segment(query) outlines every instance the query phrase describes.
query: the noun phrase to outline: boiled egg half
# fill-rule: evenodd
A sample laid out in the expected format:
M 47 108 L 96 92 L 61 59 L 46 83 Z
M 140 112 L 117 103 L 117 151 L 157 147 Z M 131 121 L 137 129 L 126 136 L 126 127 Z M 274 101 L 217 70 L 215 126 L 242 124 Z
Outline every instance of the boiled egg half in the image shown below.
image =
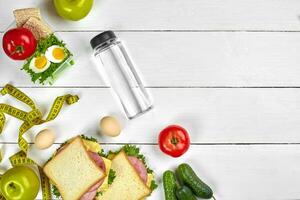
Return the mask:
M 49 68 L 50 64 L 50 63 L 45 56 L 46 55 L 40 55 L 40 56 L 32 58 L 31 62 L 30 60 L 29 68 L 36 73 L 40 73 L 43 72 Z
M 50 46 L 46 51 L 45 55 L 48 60 L 54 63 L 59 63 L 63 61 L 65 59 L 66 55 L 65 50 L 64 48 L 57 45 L 52 45 L 54 46 Z

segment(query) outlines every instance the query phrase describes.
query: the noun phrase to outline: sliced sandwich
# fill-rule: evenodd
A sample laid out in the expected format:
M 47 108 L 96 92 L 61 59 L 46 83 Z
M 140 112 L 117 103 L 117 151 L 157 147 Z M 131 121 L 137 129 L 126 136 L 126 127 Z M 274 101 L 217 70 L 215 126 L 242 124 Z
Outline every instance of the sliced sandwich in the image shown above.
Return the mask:
M 144 156 L 139 153 L 139 149 L 137 147 L 130 145 L 125 145 L 122 149 L 116 152 L 110 152 L 108 157 L 112 159 L 112 163 L 111 167 L 115 172 L 116 177 L 113 182 L 107 190 L 103 192 L 98 194 L 96 198 L 98 200 L 140 200 L 145 198 L 151 194 L 151 193 L 157 186 L 154 180 L 153 172 L 146 165 Z
M 43 169 L 53 186 L 54 191 L 53 193 L 57 196 L 61 196 L 65 200 L 93 200 L 98 192 L 103 192 L 108 189 L 108 185 L 112 182 L 111 178 L 114 178 L 111 168 L 111 161 L 101 155 L 102 149 L 95 139 L 82 136 L 78 136 L 68 141 L 60 147 L 52 157 L 45 165 Z

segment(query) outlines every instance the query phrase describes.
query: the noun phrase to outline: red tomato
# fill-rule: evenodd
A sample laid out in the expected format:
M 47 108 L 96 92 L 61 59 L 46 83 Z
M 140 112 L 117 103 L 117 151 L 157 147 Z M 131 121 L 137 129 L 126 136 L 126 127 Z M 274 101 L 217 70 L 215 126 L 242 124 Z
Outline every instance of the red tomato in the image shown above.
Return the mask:
M 176 125 L 170 125 L 161 131 L 159 135 L 159 146 L 162 152 L 163 152 L 173 157 L 178 157 L 182 155 L 189 149 L 190 143 L 190 139 L 188 133 L 183 127 Z
M 15 28 L 8 31 L 4 34 L 2 43 L 5 53 L 11 58 L 15 60 L 25 60 L 25 59 L 30 57 L 35 51 L 37 44 L 37 42 L 34 36 L 30 30 L 25 28 Z

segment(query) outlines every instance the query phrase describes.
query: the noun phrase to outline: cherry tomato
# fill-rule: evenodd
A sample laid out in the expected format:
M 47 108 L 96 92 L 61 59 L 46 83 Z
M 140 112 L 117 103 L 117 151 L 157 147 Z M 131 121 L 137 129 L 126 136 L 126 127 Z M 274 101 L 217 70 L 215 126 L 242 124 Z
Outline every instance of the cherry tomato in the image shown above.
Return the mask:
M 161 131 L 159 135 L 159 146 L 162 152 L 173 157 L 179 157 L 185 153 L 189 148 L 190 144 L 190 139 L 188 133 L 183 127 L 176 125 L 170 125 Z
M 8 31 L 4 34 L 2 43 L 5 53 L 11 58 L 15 60 L 25 60 L 25 59 L 30 57 L 35 51 L 37 44 L 37 42 L 33 34 L 29 29 L 23 28 L 15 28 Z

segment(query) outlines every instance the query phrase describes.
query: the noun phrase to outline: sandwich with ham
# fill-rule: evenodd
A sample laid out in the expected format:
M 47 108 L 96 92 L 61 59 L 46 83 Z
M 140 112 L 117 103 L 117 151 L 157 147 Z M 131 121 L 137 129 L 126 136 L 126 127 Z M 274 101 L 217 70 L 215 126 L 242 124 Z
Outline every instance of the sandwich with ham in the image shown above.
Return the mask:
M 117 151 L 108 153 L 108 158 L 112 160 L 111 168 L 115 173 L 115 178 L 113 182 L 108 189 L 100 193 L 96 196 L 96 200 L 140 200 L 145 198 L 150 195 L 157 186 L 154 179 L 153 172 L 146 164 L 144 155 L 141 155 L 138 147 L 131 145 L 126 145 Z
M 89 138 L 82 135 L 69 140 L 60 147 L 44 166 L 43 170 L 49 179 L 51 184 L 53 185 L 53 194 L 57 197 L 61 196 L 63 200 L 92 200 L 96 198 L 96 196 L 108 190 L 110 184 L 112 184 L 115 177 L 115 173 L 111 168 L 111 161 L 106 158 L 100 145 L 94 138 Z

